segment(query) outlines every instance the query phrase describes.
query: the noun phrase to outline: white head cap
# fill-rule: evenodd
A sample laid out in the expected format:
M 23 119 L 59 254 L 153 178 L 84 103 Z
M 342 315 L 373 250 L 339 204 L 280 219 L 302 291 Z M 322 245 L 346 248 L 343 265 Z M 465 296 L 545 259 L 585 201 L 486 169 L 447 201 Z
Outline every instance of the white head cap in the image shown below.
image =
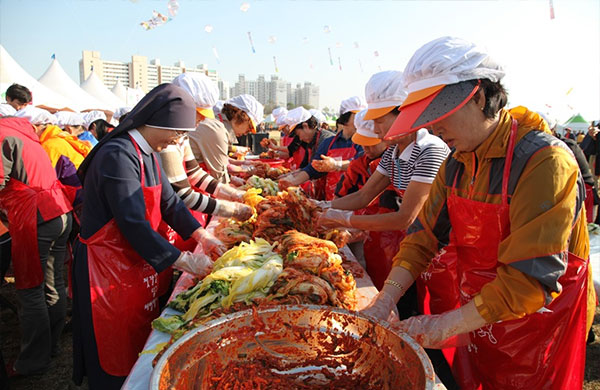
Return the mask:
M 123 116 L 124 115 L 130 112 L 132 108 L 130 107 L 119 107 L 114 113 L 112 117 L 117 120 Z
M 88 129 L 91 123 L 97 120 L 102 119 L 106 121 L 107 118 L 105 113 L 101 111 L 95 110 L 83 114 L 84 126 Z
M 57 124 L 57 118 L 52 114 L 46 110 L 36 107 L 29 105 L 15 113 L 15 116 L 24 118 L 28 119 L 31 123 L 35 125 L 44 124 Z
M 243 94 L 227 100 L 224 104 L 229 104 L 242 110 L 251 118 L 255 127 L 259 123 L 263 120 L 264 106 L 257 100 L 251 95 L 247 94 Z
M 340 116 L 350 111 L 356 113 L 366 108 L 367 106 L 363 99 L 358 96 L 353 96 L 342 101 L 340 106 L 340 110 L 339 114 Z
M 83 116 L 77 112 L 64 111 L 60 111 L 55 114 L 57 121 L 57 125 L 63 129 L 66 125 L 75 126 L 83 126 L 84 124 Z
M 375 74 L 370 78 L 365 87 L 365 93 L 369 111 L 366 117 L 368 119 L 375 119 L 384 115 L 391 111 L 395 107 L 400 106 L 407 96 L 407 92 L 403 85 L 404 80 L 400 71 L 383 71 Z
M 272 112 L 272 114 L 276 121 L 279 117 L 284 116 L 286 115 L 288 111 L 286 108 L 282 107 L 276 107 Z
M 276 125 L 279 127 L 284 127 L 282 126 L 288 125 L 287 113 L 284 115 L 279 116 L 276 120 Z
M 286 116 L 286 122 L 292 129 L 299 124 L 306 121 L 312 117 L 312 114 L 307 110 L 301 106 L 294 109 L 290 110 Z
M 216 116 L 220 114 L 222 109 L 225 102 L 226 101 L 220 100 L 218 100 L 213 107 L 213 111 L 215 115 Z
M 1 105 L 0 103 L 0 116 L 10 116 L 15 115 L 16 111 L 12 106 L 6 103 L 2 103 Z
M 365 120 L 364 118 L 368 110 L 363 110 L 356 114 L 354 120 L 354 124 L 357 130 L 352 137 L 352 141 L 356 144 L 364 146 L 372 146 L 380 143 L 381 141 L 378 136 L 374 131 L 374 124 L 373 120 Z
M 464 81 L 478 79 L 488 79 L 494 82 L 501 80 L 505 73 L 502 67 L 488 55 L 487 50 L 463 39 L 446 36 L 430 42 L 418 49 L 409 61 L 404 71 L 404 84 L 409 94 L 413 92 L 436 86 L 454 84 Z
M 218 85 L 205 75 L 200 73 L 183 73 L 176 77 L 171 83 L 174 84 L 186 90 L 193 98 L 197 108 L 204 109 L 211 109 L 217 103 L 219 96 Z
M 319 124 L 326 122 L 326 118 L 324 114 L 320 111 L 316 109 L 310 109 L 309 112 L 312 113 L 310 114 L 316 118 Z

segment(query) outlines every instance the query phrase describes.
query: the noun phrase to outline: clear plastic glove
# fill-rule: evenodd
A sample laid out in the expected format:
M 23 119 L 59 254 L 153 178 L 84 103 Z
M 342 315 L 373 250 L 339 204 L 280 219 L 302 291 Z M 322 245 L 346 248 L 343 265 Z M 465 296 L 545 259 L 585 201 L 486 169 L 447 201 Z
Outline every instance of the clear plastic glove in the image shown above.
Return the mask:
M 314 200 L 314 202 L 319 208 L 323 209 L 327 209 L 332 207 L 332 201 L 328 201 Z
M 177 269 L 182 271 L 187 272 L 201 278 L 207 275 L 211 272 L 213 264 L 212 260 L 208 256 L 204 254 L 198 254 L 192 253 L 188 251 L 183 251 L 173 265 L 173 267 Z
M 341 171 L 343 164 L 343 160 L 337 160 L 331 157 L 325 155 L 321 155 L 321 160 L 314 160 L 310 163 L 314 169 L 320 172 L 326 172 Z
M 329 208 L 319 215 L 318 226 L 331 227 L 352 227 L 350 220 L 354 213 L 352 210 L 345 210 L 333 209 Z
M 202 228 L 199 228 L 192 234 L 192 238 L 201 245 L 204 253 L 214 260 L 221 256 L 226 250 L 226 246 L 217 238 L 213 234 Z
M 487 323 L 478 312 L 473 301 L 460 308 L 438 315 L 422 315 L 409 318 L 396 324 L 393 329 L 405 332 L 423 347 L 437 349 L 460 346 L 468 343 L 468 332 L 481 328 Z
M 386 321 L 390 323 L 394 322 L 397 317 L 396 310 L 396 302 L 393 297 L 389 294 L 382 290 L 375 297 L 365 308 L 360 311 L 361 314 L 372 317 L 376 319 Z
M 231 186 L 239 187 L 245 185 L 245 181 L 243 179 L 236 176 L 230 176 L 230 182 Z
M 359 241 L 363 242 L 367 240 L 369 237 L 369 232 L 367 231 L 362 230 L 358 229 L 354 229 L 350 228 L 352 229 L 347 229 L 347 230 L 351 235 L 349 240 L 347 241 L 350 243 L 359 242 Z
M 287 177 L 280 178 L 278 181 L 278 185 L 281 191 L 286 190 L 288 187 L 293 186 L 295 185 L 293 181 L 293 176 L 285 176 Z
M 242 202 L 245 191 L 237 189 L 227 184 L 222 183 L 218 183 L 217 188 L 213 195 L 217 198 L 226 200 Z
M 244 221 L 248 219 L 252 216 L 253 212 L 251 207 L 245 204 L 236 202 L 232 202 L 225 200 L 218 200 L 213 215 L 214 215 L 226 218 L 232 218 L 236 219 L 240 221 Z

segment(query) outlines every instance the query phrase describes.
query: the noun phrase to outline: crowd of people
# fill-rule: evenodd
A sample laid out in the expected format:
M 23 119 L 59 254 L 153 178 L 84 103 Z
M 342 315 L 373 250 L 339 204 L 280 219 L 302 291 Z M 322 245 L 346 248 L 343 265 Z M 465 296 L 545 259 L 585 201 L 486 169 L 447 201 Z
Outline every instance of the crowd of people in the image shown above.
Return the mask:
M 364 95 L 342 99 L 335 129 L 331 129 L 319 110 L 275 108 L 272 113 L 282 137 L 264 144 L 292 170 L 278 179 L 280 190 L 299 185 L 320 207 L 319 225 L 356 231 L 351 247 L 380 293 L 361 312 L 406 333 L 425 348 L 447 389 L 581 389 L 587 344 L 596 303 L 589 262 L 588 224 L 597 218 L 600 128 L 591 126 L 587 135 L 558 134 L 554 120 L 521 106 L 507 108 L 508 94 L 502 82 L 505 72 L 487 51 L 468 41 L 446 36 L 426 44 L 415 52 L 403 69 L 374 73 L 364 87 Z M 6 376 L 43 374 L 58 351 L 69 295 L 73 303 L 73 382 L 79 386 L 87 376 L 90 389 L 119 389 L 132 368 L 169 293 L 175 269 L 201 277 L 210 272 L 213 262 L 226 248 L 206 227 L 213 216 L 245 221 L 253 215 L 251 207 L 243 203 L 240 174 L 253 171 L 253 161 L 235 158 L 250 151 L 238 144 L 238 137 L 258 131 L 265 108 L 251 95 L 239 95 L 221 103 L 216 84 L 202 74 L 186 73 L 151 90 L 135 107 L 109 112 L 93 110 L 83 113 L 47 110 L 33 105 L 30 90 L 14 83 L 6 92 L 6 104 L 0 105 L 0 141 L 2 145 L 1 217 L 5 226 L 1 240 L 3 273 L 11 259 L 20 309 L 21 347 L 17 359 L 6 364 Z M 65 264 L 73 277 L 65 283 Z

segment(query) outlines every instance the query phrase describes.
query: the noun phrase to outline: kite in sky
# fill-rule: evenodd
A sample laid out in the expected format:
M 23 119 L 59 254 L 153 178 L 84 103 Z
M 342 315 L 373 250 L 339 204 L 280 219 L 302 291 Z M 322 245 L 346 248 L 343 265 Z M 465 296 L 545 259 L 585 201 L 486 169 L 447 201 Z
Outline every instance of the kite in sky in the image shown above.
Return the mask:
M 141 22 L 140 25 L 146 30 L 151 30 L 168 22 L 170 19 L 166 16 L 154 10 L 153 13 L 153 17 L 150 19 L 146 21 Z
M 140 24 L 146 31 L 151 30 L 168 22 L 177 15 L 179 8 L 179 4 L 177 0 L 169 0 L 167 4 L 168 13 L 170 17 L 166 16 L 159 12 L 153 9 L 153 16 L 149 19 L 140 23 Z
M 256 53 L 254 46 L 252 37 L 251 32 L 247 32 L 249 40 L 251 47 L 253 53 Z

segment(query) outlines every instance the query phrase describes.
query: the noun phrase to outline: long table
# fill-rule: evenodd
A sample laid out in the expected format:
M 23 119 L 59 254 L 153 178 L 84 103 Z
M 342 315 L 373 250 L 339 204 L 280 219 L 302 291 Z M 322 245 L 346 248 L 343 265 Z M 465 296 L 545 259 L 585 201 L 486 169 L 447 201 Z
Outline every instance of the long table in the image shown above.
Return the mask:
M 145 353 L 140 355 L 122 388 L 128 390 L 148 390 L 151 375 L 153 370 L 152 361 L 156 355 L 155 353 Z M 356 278 L 357 289 L 358 309 L 364 308 L 378 292 L 367 273 L 359 264 L 351 251 L 347 247 L 343 247 L 340 251 L 347 259 L 354 262 L 353 266 L 360 267 L 362 271 L 362 277 Z M 144 351 L 148 351 L 154 349 L 158 344 L 170 341 L 170 335 L 153 329 L 144 347 Z M 182 292 L 186 290 L 193 285 L 193 276 L 184 272 L 177 282 L 169 301 Z M 170 308 L 165 308 L 160 317 L 168 317 L 180 313 Z

